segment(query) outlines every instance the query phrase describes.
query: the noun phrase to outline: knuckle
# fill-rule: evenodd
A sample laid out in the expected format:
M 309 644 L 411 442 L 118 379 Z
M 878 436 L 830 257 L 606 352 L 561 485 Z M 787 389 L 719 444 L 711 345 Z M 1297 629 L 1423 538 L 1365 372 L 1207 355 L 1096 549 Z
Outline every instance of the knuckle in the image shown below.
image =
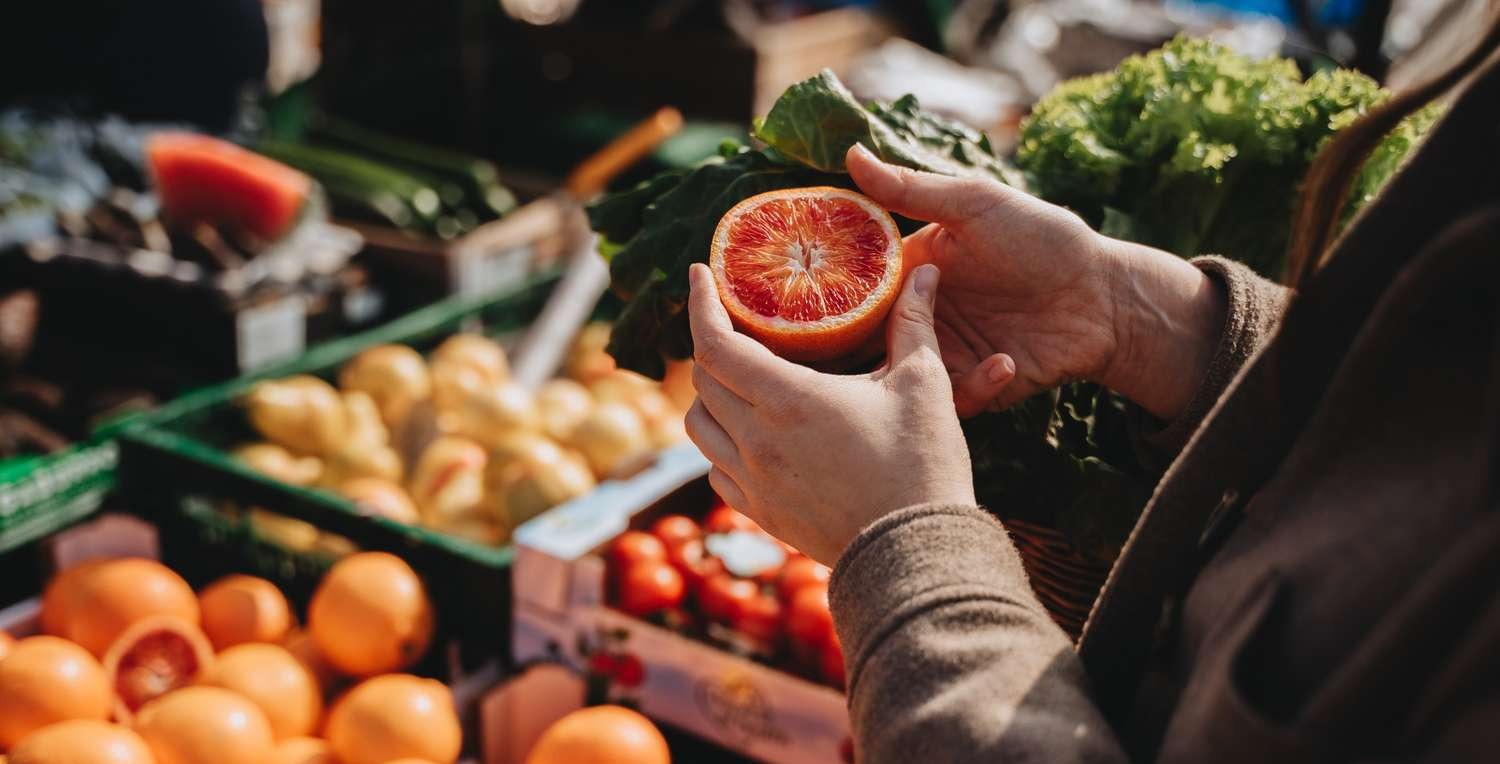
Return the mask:
M 707 368 L 713 368 L 720 364 L 727 351 L 725 339 L 717 333 L 711 333 L 699 339 L 694 344 L 694 359 L 697 365 Z

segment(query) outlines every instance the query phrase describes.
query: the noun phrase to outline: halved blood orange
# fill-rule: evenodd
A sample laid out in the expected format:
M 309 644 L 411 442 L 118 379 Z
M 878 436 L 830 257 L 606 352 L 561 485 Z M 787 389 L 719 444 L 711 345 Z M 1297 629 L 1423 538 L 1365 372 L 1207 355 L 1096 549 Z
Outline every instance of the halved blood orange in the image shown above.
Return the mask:
M 872 200 L 856 192 L 830 187 L 812 187 L 766 192 L 741 201 L 722 217 L 713 236 L 709 261 L 721 299 L 737 327 L 783 357 L 796 361 L 829 360 L 854 353 L 880 328 L 897 295 L 903 274 L 901 237 L 892 216 Z
M 117 721 L 128 724 L 146 703 L 175 690 L 195 684 L 213 663 L 214 655 L 209 640 L 197 626 L 172 616 L 154 616 L 136 622 L 114 642 L 106 653 L 103 664 L 114 692 L 114 714 Z

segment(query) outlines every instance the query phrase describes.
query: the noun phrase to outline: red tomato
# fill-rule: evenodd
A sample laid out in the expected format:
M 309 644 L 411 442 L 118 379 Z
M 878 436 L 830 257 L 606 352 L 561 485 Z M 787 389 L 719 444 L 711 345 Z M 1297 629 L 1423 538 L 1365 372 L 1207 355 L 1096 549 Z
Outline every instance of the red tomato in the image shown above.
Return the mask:
M 631 654 L 623 654 L 618 657 L 613 676 L 616 682 L 624 688 L 637 688 L 645 679 L 645 669 L 639 658 Z
M 680 606 L 685 596 L 685 586 L 682 576 L 668 563 L 656 561 L 643 561 L 626 569 L 621 580 L 619 599 L 620 609 L 633 615 L 642 616 Z
M 835 634 L 831 640 L 823 645 L 820 652 L 820 669 L 825 679 L 832 685 L 841 689 L 845 687 L 846 683 L 845 665 L 841 645 Z
M 773 644 L 779 640 L 783 631 L 783 607 L 775 597 L 756 591 L 752 597 L 733 600 L 733 610 L 730 617 L 730 625 L 738 631 L 762 643 Z
M 759 595 L 758 587 L 753 581 L 736 578 L 726 573 L 721 573 L 708 578 L 698 592 L 700 606 L 705 615 L 714 620 L 724 623 L 732 623 L 736 614 L 745 608 L 745 603 Z
M 708 552 L 701 539 L 690 539 L 668 549 L 668 560 L 684 578 L 692 591 L 698 593 L 709 578 L 724 573 L 724 567 L 722 561 Z
M 828 592 L 826 584 L 810 584 L 797 591 L 789 603 L 787 617 L 787 631 L 793 640 L 814 650 L 820 649 L 835 637 L 833 621 L 828 601 Z
M 669 548 L 686 541 L 703 537 L 702 530 L 695 521 L 688 517 L 674 514 L 661 517 L 652 525 L 651 532 Z
M 704 520 L 703 527 L 706 532 L 712 534 L 723 534 L 738 530 L 747 531 L 761 531 L 760 527 L 748 517 L 724 504 L 720 504 L 709 513 Z
M 799 556 L 789 560 L 783 568 L 777 584 L 779 596 L 785 601 L 790 601 L 797 591 L 808 585 L 821 584 L 826 586 L 830 580 L 831 569 L 807 557 Z
M 607 553 L 608 562 L 614 571 L 624 571 L 641 562 L 667 562 L 667 549 L 661 541 L 651 534 L 639 531 L 627 531 L 615 539 L 610 546 Z

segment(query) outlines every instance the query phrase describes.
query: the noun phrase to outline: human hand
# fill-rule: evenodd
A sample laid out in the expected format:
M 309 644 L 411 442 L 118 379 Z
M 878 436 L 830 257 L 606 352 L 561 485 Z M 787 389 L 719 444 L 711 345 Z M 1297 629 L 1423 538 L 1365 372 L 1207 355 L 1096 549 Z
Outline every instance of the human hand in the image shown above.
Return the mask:
M 888 319 L 888 357 L 883 367 L 865 375 L 829 375 L 779 358 L 753 339 L 734 330 L 706 265 L 692 265 L 689 317 L 695 345 L 693 383 L 699 395 L 685 418 L 688 435 L 713 465 L 708 479 L 721 498 L 771 533 L 824 564 L 833 565 L 858 531 L 887 513 L 920 503 L 975 504 L 971 469 L 932 319 L 939 272 L 933 265 L 922 265 L 910 273 Z
M 1216 290 L 1204 274 L 1175 255 L 1102 237 L 1073 213 L 990 179 L 948 177 L 885 164 L 858 144 L 846 156 L 846 167 L 862 192 L 898 214 L 933 223 L 905 239 L 910 261 L 935 263 L 944 274 L 935 309 L 936 331 L 959 417 L 969 417 L 987 408 L 1002 408 L 1076 378 L 1095 381 L 1117 390 L 1159 417 L 1169 419 L 1186 406 L 1210 360 L 1223 316 Z

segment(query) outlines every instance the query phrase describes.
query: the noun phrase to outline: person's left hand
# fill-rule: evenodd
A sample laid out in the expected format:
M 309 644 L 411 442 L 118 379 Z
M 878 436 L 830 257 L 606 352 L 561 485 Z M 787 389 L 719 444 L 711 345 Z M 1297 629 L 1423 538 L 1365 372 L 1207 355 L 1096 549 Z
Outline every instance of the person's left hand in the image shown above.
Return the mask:
M 697 263 L 691 267 L 690 318 L 695 347 L 693 381 L 699 396 L 686 416 L 687 433 L 712 464 L 709 483 L 728 504 L 758 522 L 767 531 L 820 562 L 831 566 L 861 529 L 887 513 L 922 503 L 975 504 L 970 463 L 954 405 L 951 383 L 940 355 L 933 325 L 933 304 L 939 274 L 935 265 L 921 265 L 909 275 L 888 320 L 888 359 L 884 367 L 865 375 L 824 374 L 777 357 L 757 341 L 735 331 L 706 266 Z

